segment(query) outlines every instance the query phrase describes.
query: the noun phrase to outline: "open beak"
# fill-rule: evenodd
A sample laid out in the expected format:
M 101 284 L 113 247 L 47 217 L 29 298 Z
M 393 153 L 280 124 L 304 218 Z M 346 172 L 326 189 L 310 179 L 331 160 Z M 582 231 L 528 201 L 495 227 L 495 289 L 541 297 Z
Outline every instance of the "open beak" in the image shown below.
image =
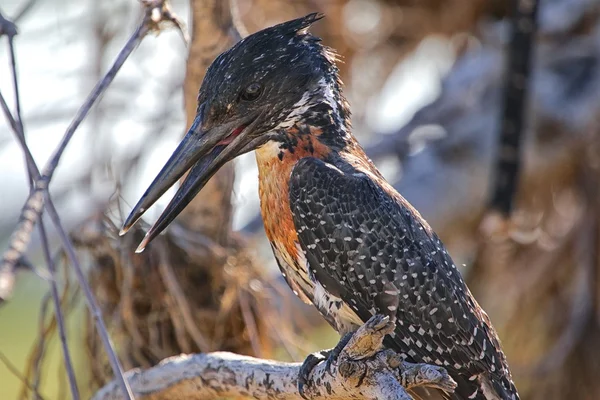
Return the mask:
M 162 169 L 130 213 L 119 234 L 124 235 L 149 208 L 190 169 L 189 173 L 160 217 L 150 229 L 136 251 L 138 253 L 144 250 L 148 243 L 164 230 L 173 220 L 192 200 L 215 173 L 227 162 L 239 155 L 251 150 L 252 141 L 249 136 L 259 118 L 248 117 L 206 129 L 203 126 L 204 107 L 201 106 L 197 115 L 190 129 Z

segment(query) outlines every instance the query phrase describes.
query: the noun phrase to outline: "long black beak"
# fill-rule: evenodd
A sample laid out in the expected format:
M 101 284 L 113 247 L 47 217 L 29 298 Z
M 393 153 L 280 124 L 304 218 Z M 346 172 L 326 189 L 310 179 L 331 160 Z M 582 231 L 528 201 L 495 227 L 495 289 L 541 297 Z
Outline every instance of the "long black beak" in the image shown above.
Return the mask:
M 173 220 L 190 202 L 214 174 L 227 162 L 243 152 L 249 143 L 248 134 L 254 126 L 249 117 L 208 129 L 203 128 L 202 106 L 190 129 L 165 165 L 128 216 L 119 235 L 124 235 L 153 204 L 191 168 L 190 172 L 162 214 L 148 232 L 136 251 L 138 253 L 144 250 L 148 243 L 164 230 Z

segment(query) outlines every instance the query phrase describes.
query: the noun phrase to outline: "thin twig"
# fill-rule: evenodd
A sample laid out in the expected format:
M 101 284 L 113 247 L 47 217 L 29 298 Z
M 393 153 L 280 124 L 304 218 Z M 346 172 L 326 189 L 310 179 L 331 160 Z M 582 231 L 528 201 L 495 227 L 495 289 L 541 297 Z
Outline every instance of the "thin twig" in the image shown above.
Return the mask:
M 94 104 L 112 82 L 120 68 L 148 31 L 152 29 L 157 29 L 160 22 L 164 20 L 170 20 L 181 28 L 179 23 L 170 12 L 165 1 L 144 2 L 146 12 L 143 20 L 119 54 L 113 65 L 104 77 L 96 86 L 77 113 L 74 119 L 41 175 L 37 172 L 35 182 L 35 188 L 31 193 L 21 213 L 21 222 L 12 237 L 9 248 L 0 267 L 0 271 L 13 271 L 17 261 L 22 255 L 30 240 L 32 230 L 40 215 L 45 201 L 49 216 L 55 225 L 84 293 L 107 353 L 118 383 L 127 399 L 133 398 L 132 392 L 124 378 L 122 368 L 112 346 L 97 303 L 86 280 L 84 273 L 78 261 L 72 244 L 61 223 L 60 218 L 51 200 L 48 190 L 48 185 L 63 153 L 75 132 Z M 23 148 L 28 164 L 33 173 L 35 163 L 26 143 L 19 133 L 22 131 L 3 102 L 3 107 L 12 126 L 15 131 Z M 77 392 L 73 391 L 75 397 Z
M 71 391 L 72 398 L 75 400 L 80 398 L 72 361 L 68 347 L 66 333 L 65 320 L 61 306 L 56 279 L 56 268 L 50 252 L 47 233 L 42 220 L 39 220 L 39 228 L 43 251 L 46 262 L 52 278 L 50 282 L 52 299 L 54 304 L 55 314 L 57 322 L 59 337 L 65 363 L 66 374 L 67 374 Z
M 119 360 L 115 352 L 102 317 L 100 308 L 90 288 L 76 254 L 72 242 L 64 229 L 59 216 L 51 200 L 48 192 L 46 192 L 46 207 L 50 217 L 57 229 L 57 232 L 64 246 L 68 257 L 73 267 L 78 280 L 84 292 L 90 311 L 94 318 L 96 326 L 106 351 L 112 368 L 124 394 L 126 399 L 133 399 L 133 395 L 129 386 L 123 376 L 123 369 Z
M 39 0 L 29 0 L 28 2 L 23 5 L 12 19 L 15 23 L 17 22 L 30 11 L 37 2 Z
M 260 345 L 258 329 L 256 323 L 256 319 L 255 319 L 250 307 L 248 297 L 246 293 L 242 287 L 238 287 L 238 301 L 242 312 L 242 316 L 249 336 L 252 349 L 255 355 L 258 357 L 262 356 L 262 349 Z
M 520 147 L 525 127 L 526 106 L 531 68 L 532 51 L 537 29 L 537 20 L 538 0 L 514 0 L 514 15 L 512 19 L 512 34 L 507 61 L 506 84 L 502 114 L 501 130 L 497 152 L 497 162 L 495 168 L 494 184 L 490 201 L 490 209 L 498 211 L 506 218 L 510 215 L 517 189 L 521 164 L 521 151 Z
M 45 195 L 50 181 L 64 151 L 77 129 L 89 112 L 91 108 L 112 82 L 120 69 L 129 56 L 149 30 L 150 22 L 149 11 L 143 20 L 121 51 L 110 69 L 92 91 L 78 111 L 75 117 L 67 129 L 61 141 L 50 160 L 46 165 L 41 175 L 36 181 L 35 189 L 29 196 L 22 210 L 19 224 L 11 239 L 8 250 L 5 252 L 0 271 L 6 271 L 13 270 L 17 259 L 24 253 L 29 242 L 33 228 L 38 219 L 43 207 Z
M 35 185 L 36 189 L 30 194 L 21 212 L 20 222 L 11 239 L 8 250 L 5 252 L 0 271 L 13 271 L 18 259 L 24 252 L 29 242 L 34 225 L 38 219 L 44 204 L 45 194 L 62 155 L 77 129 L 86 117 L 94 104 L 107 89 L 124 63 L 148 32 L 159 30 L 159 24 L 164 21 L 169 21 L 183 31 L 182 25 L 170 10 L 166 0 L 143 0 L 146 12 L 142 22 L 121 50 L 112 66 L 102 79 L 94 88 L 76 114 L 73 120 L 67 129 L 57 148 L 41 174 Z
M 79 400 L 79 394 L 72 362 L 68 347 L 63 313 L 62 313 L 55 275 L 55 266 L 50 252 L 48 239 L 46 230 L 42 218 L 39 222 L 39 231 L 44 255 L 51 277 L 50 282 L 52 297 L 54 305 L 57 322 L 66 371 L 68 376 L 72 397 L 75 400 Z M 18 81 L 16 56 L 14 49 L 14 34 L 7 33 L 8 42 L 15 100 L 16 118 L 14 118 L 16 125 L 15 133 L 23 147 L 27 148 L 21 111 L 20 96 Z M 34 192 L 34 180 L 39 178 L 39 171 L 30 153 L 25 156 L 31 192 Z M 5 108 L 6 102 L 2 98 L 3 108 Z M 16 33 L 16 29 L 13 29 L 13 33 Z
M 2 362 L 9 371 L 12 374 L 16 377 L 29 389 L 36 395 L 36 397 L 43 400 L 43 398 L 38 391 L 18 369 L 3 352 L 0 351 L 0 362 Z
M 193 315 L 185 296 L 173 271 L 169 262 L 166 249 L 162 246 L 159 246 L 159 270 L 163 280 L 168 290 L 170 296 L 172 296 L 180 311 L 183 319 L 184 325 L 187 331 L 193 339 L 195 343 L 202 352 L 208 352 L 211 348 L 209 342 L 199 330 L 194 320 Z
M 36 392 L 38 391 L 41 384 L 41 377 L 42 361 L 45 355 L 47 339 L 48 334 L 51 333 L 51 329 L 55 320 L 52 320 L 46 327 L 46 318 L 51 297 L 49 293 L 46 293 L 42 299 L 38 318 L 39 330 L 37 342 L 34 349 L 28 358 L 26 373 L 26 377 L 33 375 L 33 386 Z M 25 388 L 23 386 L 19 399 L 27 399 Z
M 19 259 L 29 241 L 33 226 L 39 217 L 46 197 L 48 212 L 57 229 L 68 255 L 72 262 L 79 281 L 82 286 L 110 360 L 112 367 L 121 385 L 126 398 L 133 398 L 131 391 L 123 377 L 123 370 L 111 344 L 98 307 L 77 259 L 75 252 L 68 236 L 62 227 L 59 217 L 47 191 L 48 184 L 69 141 L 95 102 L 111 83 L 120 68 L 150 28 L 150 10 L 148 10 L 144 19 L 122 50 L 111 68 L 90 94 L 67 130 L 62 140 L 50 161 L 44 169 L 44 173 L 40 176 L 39 172 L 22 134 L 20 123 L 15 120 L 7 109 L 4 99 L 2 97 L 2 105 L 24 151 L 30 171 L 35 176 L 36 186 L 30 195 L 22 212 L 21 216 L 22 222 L 13 236 L 9 249 L 6 253 L 0 271 L 13 271 L 15 256 Z M 65 362 L 71 364 L 65 342 L 63 348 L 65 352 Z M 76 384 L 72 383 L 73 398 L 78 398 Z M 53 269 L 51 258 L 48 258 L 49 252 L 44 249 L 50 269 Z M 57 306 L 57 318 L 63 318 L 60 309 L 60 304 Z M 54 282 L 53 297 L 56 300 L 57 293 Z M 70 377 L 74 377 L 71 366 Z M 64 330 L 61 334 L 61 341 L 64 337 Z

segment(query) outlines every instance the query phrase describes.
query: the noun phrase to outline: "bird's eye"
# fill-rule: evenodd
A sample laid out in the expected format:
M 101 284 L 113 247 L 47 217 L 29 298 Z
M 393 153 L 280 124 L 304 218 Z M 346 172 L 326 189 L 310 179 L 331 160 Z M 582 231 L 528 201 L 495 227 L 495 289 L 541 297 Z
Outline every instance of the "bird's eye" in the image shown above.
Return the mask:
M 241 94 L 241 99 L 247 101 L 253 101 L 259 98 L 262 92 L 262 88 L 260 84 L 256 83 L 251 83 Z

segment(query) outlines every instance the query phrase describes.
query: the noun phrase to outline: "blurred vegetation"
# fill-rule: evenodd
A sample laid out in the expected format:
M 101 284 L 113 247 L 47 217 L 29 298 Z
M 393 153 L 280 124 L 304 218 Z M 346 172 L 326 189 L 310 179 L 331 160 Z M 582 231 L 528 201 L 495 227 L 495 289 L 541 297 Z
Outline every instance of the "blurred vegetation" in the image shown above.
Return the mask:
M 2 330 L 0 337 L 0 352 L 8 360 L 22 373 L 30 366 L 28 356 L 32 349 L 32 344 L 36 342 L 40 334 L 41 317 L 40 304 L 46 299 L 47 305 L 47 284 L 34 276 L 23 274 L 17 281 L 14 296 L 10 302 L 3 307 L 0 315 Z M 69 390 L 66 385 L 64 365 L 57 337 L 55 333 L 49 339 L 46 352 L 47 362 L 41 375 L 39 391 L 46 399 L 58 399 L 70 397 L 64 394 Z M 85 379 L 87 369 L 81 359 L 82 354 L 81 347 L 82 342 L 80 325 L 83 314 L 80 306 L 78 312 L 72 313 L 67 322 L 68 332 L 76 369 L 81 372 L 81 377 Z M 22 390 L 22 383 L 19 377 L 10 372 L 5 364 L 0 369 L 0 399 L 14 399 Z M 49 318 L 48 314 L 44 321 L 47 325 Z
M 599 399 L 600 280 L 598 179 L 599 175 L 598 120 L 600 108 L 600 6 L 593 0 L 542 1 L 524 150 L 524 167 L 515 213 L 509 221 L 485 219 L 499 129 L 510 2 L 477 0 L 237 0 L 237 15 L 248 33 L 315 10 L 328 15 L 313 31 L 345 58 L 341 70 L 353 111 L 355 131 L 369 153 L 395 187 L 417 207 L 443 239 L 457 263 L 463 263 L 468 284 L 498 330 L 523 399 Z M 184 48 L 174 33 L 146 39 L 96 111 L 75 152 L 83 153 L 66 183 L 57 184 L 53 196 L 63 202 L 63 215 L 74 216 L 69 222 L 125 366 L 148 366 L 169 355 L 181 352 L 221 349 L 273 357 L 302 359 L 309 351 L 332 346 L 338 338 L 311 308 L 302 306 L 275 276 L 272 257 L 262 235 L 256 202 L 240 182 L 255 179 L 251 157 L 242 159 L 234 187 L 234 167 L 224 169 L 153 250 L 141 256 L 130 255 L 142 231 L 118 240 L 116 232 L 124 202 L 136 200 L 150 178 L 139 179 L 142 171 L 151 176 L 160 167 L 157 152 L 177 141 L 195 108 L 195 96 L 205 68 L 215 55 L 233 42 L 227 1 L 192 0 L 193 12 L 185 0 L 173 1 L 175 12 L 194 19 L 192 34 L 196 37 L 186 69 Z M 74 4 L 47 0 L 31 6 L 21 25 L 19 46 L 30 46 L 22 64 L 32 63 L 44 48 L 62 49 L 83 32 L 85 37 L 68 51 L 87 66 L 77 71 L 83 93 L 96 80 L 139 18 L 139 4 L 129 0 Z M 0 350 L 21 372 L 38 337 L 40 304 L 48 286 L 35 275 L 20 273 L 14 298 L 0 309 Z M 69 337 L 83 393 L 107 381 L 111 374 L 85 315 L 75 303 L 69 316 Z M 50 341 L 43 369 L 41 391 L 46 399 L 65 398 L 66 385 L 54 336 Z M 68 118 L 78 103 L 60 98 L 46 114 L 26 113 L 26 126 L 44 125 Z M 18 380 L 0 363 L 0 398 L 15 398 L 22 388 Z M 52 78 L 67 80 L 71 65 L 57 65 Z M 240 234 L 232 226 L 236 207 L 245 214 Z M 191 315 L 182 318 L 181 293 Z M 14 12 L 22 3 L 15 0 L 8 5 Z M 70 283 L 69 296 L 76 296 L 72 279 Z M 303 321 L 289 321 L 302 314 Z M 36 78 L 21 74 L 21 80 Z M 176 325 L 187 318 L 187 326 Z

